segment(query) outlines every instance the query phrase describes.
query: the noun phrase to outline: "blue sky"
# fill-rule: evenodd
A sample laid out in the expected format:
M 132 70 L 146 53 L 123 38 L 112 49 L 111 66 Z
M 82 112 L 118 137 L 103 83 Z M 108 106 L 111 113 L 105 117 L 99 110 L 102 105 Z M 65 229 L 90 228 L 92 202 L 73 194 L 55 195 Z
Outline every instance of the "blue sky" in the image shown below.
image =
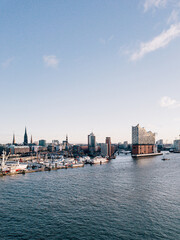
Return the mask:
M 176 0 L 118 0 L 64 1 L 54 0 L 50 1 L 44 0 L 34 1 L 36 0 L 21 1 L 1 0 L 0 5 L 0 80 L 1 92 L 0 96 L 1 106 L 0 143 L 12 142 L 12 133 L 16 133 L 16 142 L 23 142 L 24 127 L 27 126 L 28 135 L 33 135 L 33 140 L 44 138 L 48 141 L 55 139 L 63 140 L 67 132 L 71 143 L 86 143 L 88 134 L 93 130 L 99 142 L 104 142 L 106 136 L 111 136 L 113 142 L 131 141 L 131 126 L 139 123 L 147 129 L 157 133 L 157 139 L 163 138 L 166 143 L 180 136 L 180 98 L 179 94 L 180 82 L 180 1 Z

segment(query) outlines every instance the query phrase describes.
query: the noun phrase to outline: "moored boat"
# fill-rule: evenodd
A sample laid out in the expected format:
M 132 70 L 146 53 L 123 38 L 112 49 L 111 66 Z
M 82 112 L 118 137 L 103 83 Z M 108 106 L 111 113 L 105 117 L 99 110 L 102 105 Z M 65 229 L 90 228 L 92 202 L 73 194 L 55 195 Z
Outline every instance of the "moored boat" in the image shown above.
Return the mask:
M 108 159 L 106 158 L 100 157 L 102 156 L 98 156 L 92 159 L 91 160 L 90 164 L 98 164 L 107 163 L 108 161 Z

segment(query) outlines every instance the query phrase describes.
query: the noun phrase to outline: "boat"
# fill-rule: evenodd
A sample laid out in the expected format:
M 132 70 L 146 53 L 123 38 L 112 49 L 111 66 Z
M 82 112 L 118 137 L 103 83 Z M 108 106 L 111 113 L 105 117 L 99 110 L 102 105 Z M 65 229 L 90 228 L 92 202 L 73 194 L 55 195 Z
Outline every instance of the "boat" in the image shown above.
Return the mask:
M 108 162 L 108 159 L 106 158 L 100 157 L 102 156 L 98 156 L 92 159 L 91 160 L 90 164 L 100 164 Z
M 69 167 L 73 168 L 84 167 L 84 163 L 79 163 L 81 162 L 77 163 L 79 162 L 72 164 L 69 165 Z
M 84 163 L 87 164 L 91 163 L 91 158 L 89 156 L 85 156 L 84 159 Z
M 27 169 L 28 164 L 26 163 L 19 163 L 19 161 L 7 161 L 5 165 L 8 169 L 9 168 L 10 173 L 14 173 L 24 171 Z
M 18 161 L 6 161 L 5 163 L 5 152 L 3 151 L 1 166 L 1 172 L 6 173 L 16 173 L 21 172 L 26 170 L 28 165 L 27 163 L 20 163 L 18 159 Z
M 166 160 L 170 160 L 170 159 L 164 156 L 163 157 L 161 160 L 166 161 Z

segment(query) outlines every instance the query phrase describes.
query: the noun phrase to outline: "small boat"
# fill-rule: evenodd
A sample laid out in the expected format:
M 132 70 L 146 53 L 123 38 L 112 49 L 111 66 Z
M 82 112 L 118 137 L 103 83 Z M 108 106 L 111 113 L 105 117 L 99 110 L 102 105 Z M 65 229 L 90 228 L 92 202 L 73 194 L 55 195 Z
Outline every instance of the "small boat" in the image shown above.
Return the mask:
M 93 160 L 92 158 L 90 164 L 101 164 L 109 162 L 108 161 L 108 159 L 106 158 L 100 157 L 102 156 L 99 156 L 95 157 Z
M 164 161 L 169 160 L 171 159 L 163 157 L 162 160 Z

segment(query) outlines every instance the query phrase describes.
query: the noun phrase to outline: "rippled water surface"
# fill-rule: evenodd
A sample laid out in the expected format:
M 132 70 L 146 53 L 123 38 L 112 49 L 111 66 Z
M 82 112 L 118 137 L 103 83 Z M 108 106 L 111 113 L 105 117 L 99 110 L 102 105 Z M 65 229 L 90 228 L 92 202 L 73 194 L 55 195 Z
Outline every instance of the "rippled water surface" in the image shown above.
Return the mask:
M 31 173 L 24 175 L 8 176 L 0 178 L 0 239 L 65 239 L 138 239 L 171 239 L 176 240 L 180 239 L 180 154 L 170 154 L 171 161 L 161 161 L 162 156 L 137 160 L 133 160 L 130 156 L 120 156 L 106 164 L 102 165 L 91 166 L 87 165 L 83 168 L 62 170 L 47 172 Z

